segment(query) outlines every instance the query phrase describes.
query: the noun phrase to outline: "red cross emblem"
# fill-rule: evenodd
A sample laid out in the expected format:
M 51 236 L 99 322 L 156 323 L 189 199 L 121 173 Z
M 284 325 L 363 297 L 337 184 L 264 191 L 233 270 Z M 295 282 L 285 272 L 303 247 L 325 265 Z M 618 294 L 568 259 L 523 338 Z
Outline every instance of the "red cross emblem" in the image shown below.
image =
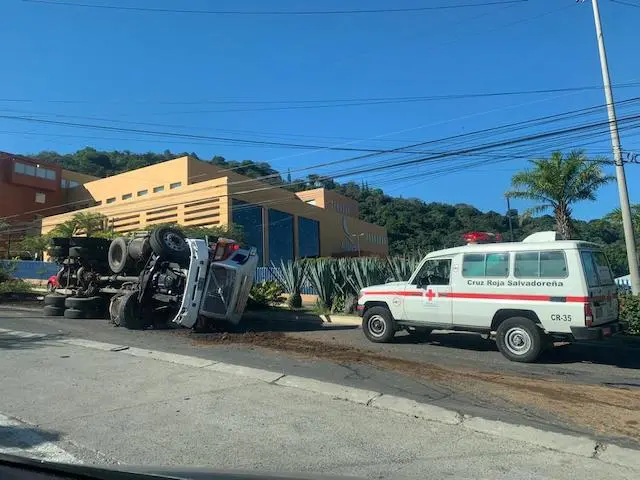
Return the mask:
M 432 291 L 432 289 L 428 289 L 427 292 L 424 293 L 424 296 L 428 298 L 429 302 L 431 302 L 436 295 L 435 292 Z

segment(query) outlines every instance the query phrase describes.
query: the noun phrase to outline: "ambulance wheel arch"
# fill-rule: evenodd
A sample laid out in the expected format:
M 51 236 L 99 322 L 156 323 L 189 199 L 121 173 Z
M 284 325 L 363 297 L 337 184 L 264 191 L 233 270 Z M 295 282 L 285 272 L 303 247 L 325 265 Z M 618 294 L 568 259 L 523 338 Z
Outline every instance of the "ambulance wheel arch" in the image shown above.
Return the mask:
M 530 318 L 522 316 L 510 316 L 502 321 L 497 328 L 496 335 L 496 343 L 499 350 L 507 359 L 517 362 L 530 363 L 536 361 L 544 349 L 546 342 L 546 335 L 540 326 Z
M 392 314 L 387 305 L 383 302 L 366 302 L 375 305 L 365 306 L 365 310 L 363 313 L 362 328 L 365 335 L 369 340 L 375 343 L 386 343 L 392 340 L 397 330 L 397 326 Z
M 535 324 L 542 326 L 542 325 L 537 315 L 534 311 L 522 309 L 499 309 L 494 315 L 491 324 L 491 332 L 496 332 L 501 324 L 506 320 L 512 317 L 521 317 L 526 318 L 530 320 Z

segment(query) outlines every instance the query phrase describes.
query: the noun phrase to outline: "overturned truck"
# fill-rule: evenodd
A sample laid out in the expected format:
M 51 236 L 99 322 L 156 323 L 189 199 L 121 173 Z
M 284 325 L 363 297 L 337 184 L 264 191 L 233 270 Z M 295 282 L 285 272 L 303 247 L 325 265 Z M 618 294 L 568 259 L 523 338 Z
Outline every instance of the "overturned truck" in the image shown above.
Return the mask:
M 189 328 L 206 329 L 225 323 L 238 324 L 243 314 L 254 278 L 258 260 L 255 247 L 244 247 L 233 240 L 221 238 L 204 240 L 186 238 L 177 228 L 161 227 L 154 230 L 112 239 L 77 237 L 52 239 L 50 253 L 61 267 L 57 275 L 58 288 L 44 298 L 44 314 L 48 316 L 63 315 L 69 318 L 109 318 L 114 325 L 134 329 L 165 327 L 172 324 Z

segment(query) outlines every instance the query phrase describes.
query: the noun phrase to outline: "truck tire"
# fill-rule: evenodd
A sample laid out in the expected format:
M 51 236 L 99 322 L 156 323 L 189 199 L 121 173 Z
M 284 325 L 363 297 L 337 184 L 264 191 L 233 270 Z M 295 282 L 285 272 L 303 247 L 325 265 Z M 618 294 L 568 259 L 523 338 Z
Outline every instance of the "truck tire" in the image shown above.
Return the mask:
M 366 310 L 363 317 L 362 328 L 365 335 L 370 341 L 377 343 L 386 343 L 392 340 L 396 332 L 396 326 L 390 311 L 385 307 L 376 306 Z
M 185 240 L 184 234 L 180 231 L 176 229 L 168 227 L 162 227 L 153 231 L 149 239 L 152 250 L 159 256 L 168 260 L 180 263 L 188 259 L 190 252 L 189 247 Z
M 137 297 L 137 292 L 130 292 L 132 293 L 127 293 L 122 296 L 119 301 L 118 310 L 119 324 L 128 329 L 139 330 L 144 328 L 144 322 L 140 314 L 140 310 Z
M 44 297 L 44 305 L 47 306 L 59 307 L 65 309 L 65 304 L 66 296 L 57 294 L 53 293 L 50 293 Z
M 65 309 L 64 307 L 59 307 L 51 305 L 45 305 L 43 309 L 43 315 L 46 316 L 63 316 Z
M 85 318 L 85 313 L 84 311 L 73 308 L 67 308 L 64 312 L 64 316 L 65 318 L 74 319 L 80 319 Z
M 110 268 L 114 273 L 118 274 L 124 271 L 127 266 L 128 256 L 127 241 L 122 237 L 117 237 L 110 243 L 108 254 L 108 263 Z
M 526 363 L 534 362 L 540 355 L 543 350 L 544 344 L 543 334 L 533 321 L 524 317 L 511 317 L 502 322 L 497 330 L 496 337 L 496 342 L 499 350 L 505 357 L 512 361 Z
M 96 296 L 91 297 L 67 297 L 65 303 L 65 307 L 85 311 L 94 311 L 99 309 L 102 305 L 103 301 L 102 297 Z

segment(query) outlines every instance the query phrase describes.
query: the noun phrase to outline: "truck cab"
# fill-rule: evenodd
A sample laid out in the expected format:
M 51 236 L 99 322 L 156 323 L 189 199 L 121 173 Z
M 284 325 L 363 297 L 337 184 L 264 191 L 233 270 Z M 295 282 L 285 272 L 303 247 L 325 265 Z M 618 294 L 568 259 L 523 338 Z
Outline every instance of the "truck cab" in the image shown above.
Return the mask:
M 475 332 L 491 336 L 504 356 L 514 361 L 527 362 L 535 361 L 544 349 L 555 341 L 599 340 L 622 331 L 625 326 L 618 318 L 617 289 L 606 257 L 598 245 L 586 242 L 558 240 L 555 232 L 538 232 L 519 242 L 502 243 L 500 238 L 484 232 L 473 232 L 465 236 L 468 242 L 465 246 L 431 252 L 420 263 L 408 281 L 365 288 L 359 293 L 358 310 L 363 315 L 363 332 L 372 342 L 389 342 L 398 330 L 404 329 L 415 335 L 427 336 L 433 329 Z

